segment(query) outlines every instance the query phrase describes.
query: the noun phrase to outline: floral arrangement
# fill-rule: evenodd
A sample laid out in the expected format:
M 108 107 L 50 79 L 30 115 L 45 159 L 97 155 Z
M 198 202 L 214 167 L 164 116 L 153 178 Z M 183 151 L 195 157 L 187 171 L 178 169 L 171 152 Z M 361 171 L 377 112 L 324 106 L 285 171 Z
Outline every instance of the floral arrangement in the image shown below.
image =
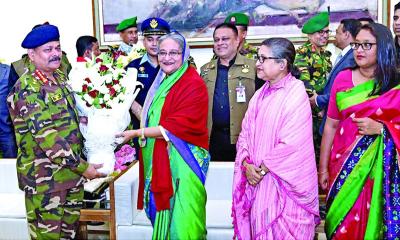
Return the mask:
M 129 62 L 143 55 L 145 50 L 136 48 L 127 56 L 125 56 L 122 51 L 109 51 L 101 53 L 98 57 L 86 61 L 87 76 L 84 76 L 82 84 L 81 91 L 76 91 L 77 95 L 84 101 L 88 107 L 94 107 L 98 109 L 110 109 L 114 106 L 124 101 L 124 97 L 126 90 L 126 81 L 124 81 L 124 77 L 126 74 L 125 66 L 129 64 Z
M 143 55 L 144 51 L 140 48 L 136 46 L 128 56 L 119 51 L 109 51 L 101 53 L 99 56 L 91 59 L 86 59 L 86 62 L 79 62 L 74 65 L 69 75 L 69 79 L 68 83 L 73 92 L 79 116 L 88 118 L 86 124 L 82 123 L 79 124 L 81 133 L 85 139 L 84 144 L 85 151 L 88 163 L 104 164 L 98 171 L 106 174 L 110 174 L 114 171 L 116 160 L 114 153 L 116 147 L 115 142 L 115 135 L 125 130 L 131 121 L 129 110 L 140 89 L 136 87 L 141 84 L 137 79 L 137 68 L 125 68 L 131 61 Z M 123 163 L 118 162 L 118 166 L 122 168 Z
M 134 160 L 136 155 L 136 149 L 127 144 L 126 144 L 119 149 L 115 154 L 116 160 L 114 168 L 114 170 L 118 171 L 122 171 L 126 169 L 130 163 Z

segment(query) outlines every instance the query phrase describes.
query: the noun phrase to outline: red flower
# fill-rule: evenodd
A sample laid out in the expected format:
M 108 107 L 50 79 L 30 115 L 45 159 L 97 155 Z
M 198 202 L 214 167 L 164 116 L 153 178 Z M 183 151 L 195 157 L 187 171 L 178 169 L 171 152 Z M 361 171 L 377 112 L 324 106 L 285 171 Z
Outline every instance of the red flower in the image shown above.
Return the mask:
M 100 58 L 96 58 L 95 62 L 96 60 L 96 63 L 102 62 L 104 61 Z
M 104 72 L 108 70 L 109 68 L 107 66 L 103 65 L 101 65 L 99 69 L 101 71 L 99 72 Z
M 87 92 L 88 90 L 88 85 L 84 84 L 82 87 L 82 92 Z
M 106 108 L 106 104 L 102 103 L 101 105 L 100 103 L 101 108 Z
M 91 92 L 90 90 L 88 94 L 93 98 L 96 98 L 98 94 L 98 91 L 96 90 L 92 90 Z
M 119 80 L 113 80 L 114 85 L 115 84 L 119 84 Z
M 114 61 L 118 59 L 121 55 L 126 56 L 125 52 L 118 50 L 119 51 L 115 51 L 111 54 L 113 54 L 113 57 Z
M 106 83 L 106 87 L 109 88 L 110 88 L 114 85 Z
M 88 83 L 91 83 L 91 81 L 88 77 L 86 79 L 85 77 L 85 81 Z
M 108 90 L 110 90 L 109 93 L 110 91 L 110 96 L 115 96 L 116 92 L 116 90 L 112 87 Z

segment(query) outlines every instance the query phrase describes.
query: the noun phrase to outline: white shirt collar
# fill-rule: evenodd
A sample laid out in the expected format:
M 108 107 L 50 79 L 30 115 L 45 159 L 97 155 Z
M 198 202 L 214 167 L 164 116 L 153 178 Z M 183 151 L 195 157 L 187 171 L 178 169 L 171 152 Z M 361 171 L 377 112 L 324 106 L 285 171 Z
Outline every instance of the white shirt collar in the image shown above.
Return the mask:
M 351 50 L 351 46 L 349 45 L 347 46 L 343 49 L 341 53 L 343 57 L 346 53 L 347 55 L 347 52 Z
M 141 65 L 146 62 L 148 62 L 153 68 L 157 68 L 159 66 L 157 65 L 152 63 L 149 58 L 147 53 L 145 54 L 144 54 L 140 62 L 140 66 Z

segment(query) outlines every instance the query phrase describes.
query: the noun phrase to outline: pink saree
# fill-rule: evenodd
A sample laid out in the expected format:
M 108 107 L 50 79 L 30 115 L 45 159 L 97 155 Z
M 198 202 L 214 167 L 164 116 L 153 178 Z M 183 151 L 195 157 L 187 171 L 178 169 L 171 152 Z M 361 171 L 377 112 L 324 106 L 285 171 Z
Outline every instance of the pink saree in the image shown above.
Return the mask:
M 259 90 L 255 94 L 251 100 L 242 124 L 242 130 L 237 143 L 237 153 L 234 172 L 232 213 L 235 235 L 236 239 L 313 239 L 316 225 L 319 221 L 317 172 L 313 146 L 311 109 L 304 84 L 289 74 L 277 83 L 271 86 L 267 83 Z M 262 162 L 270 170 L 255 188 L 248 184 L 245 174 L 241 168 L 243 159 L 260 167 Z

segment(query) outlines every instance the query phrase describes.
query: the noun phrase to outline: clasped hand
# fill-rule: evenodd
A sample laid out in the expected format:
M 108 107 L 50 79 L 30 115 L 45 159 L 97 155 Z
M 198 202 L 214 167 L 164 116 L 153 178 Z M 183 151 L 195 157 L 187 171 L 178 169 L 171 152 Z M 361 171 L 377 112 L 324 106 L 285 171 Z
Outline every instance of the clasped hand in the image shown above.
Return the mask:
M 244 160 L 243 165 L 246 169 L 245 173 L 246 175 L 247 181 L 248 181 L 250 185 L 255 186 L 262 180 L 265 174 L 269 172 L 268 168 L 263 164 L 262 163 L 260 167 L 258 167 L 250 163 L 248 163 L 245 161 Z
M 375 135 L 380 134 L 383 127 L 383 124 L 370 118 L 366 117 L 364 118 L 352 118 L 352 120 L 356 125 L 358 129 L 360 135 Z

